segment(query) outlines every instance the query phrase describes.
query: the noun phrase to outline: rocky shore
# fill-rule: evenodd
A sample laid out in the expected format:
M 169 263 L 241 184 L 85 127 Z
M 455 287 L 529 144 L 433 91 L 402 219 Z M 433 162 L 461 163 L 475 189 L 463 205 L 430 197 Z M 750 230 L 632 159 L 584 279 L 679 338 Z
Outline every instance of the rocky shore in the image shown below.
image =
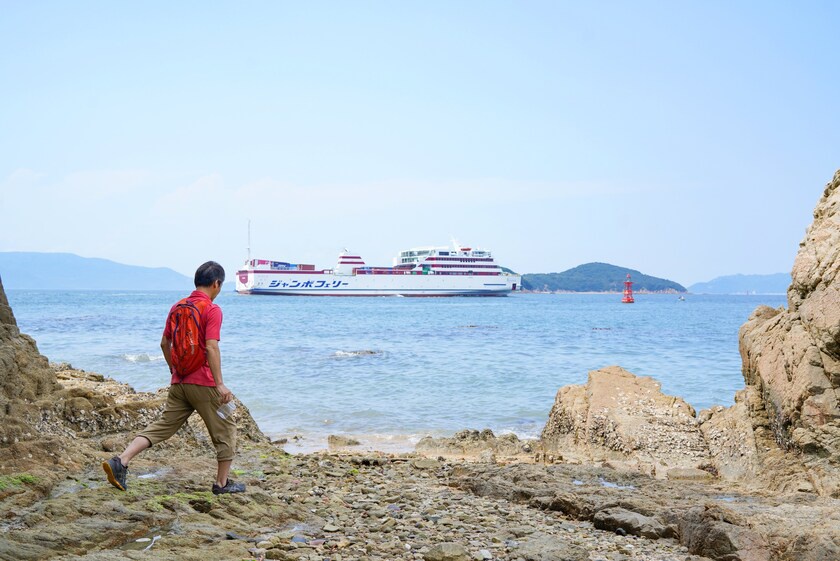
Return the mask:
M 150 450 L 132 463 L 127 493 L 115 490 L 105 480 L 98 463 L 123 446 L 134 430 L 154 417 L 162 404 L 162 393 L 142 394 L 102 376 L 53 365 L 62 397 L 40 405 L 43 416 L 37 432 L 3 449 L 15 451 L 4 458 L 0 483 L 0 559 L 106 560 L 115 558 L 181 560 L 232 559 L 368 560 L 407 559 L 440 560 L 506 559 L 633 560 L 699 560 L 673 537 L 652 540 L 625 532 L 597 530 L 595 522 L 583 516 L 571 516 L 499 490 L 474 493 L 472 479 L 485 473 L 488 481 L 498 477 L 496 457 L 485 457 L 486 463 L 431 458 L 418 454 L 395 455 L 328 452 L 293 457 L 261 434 L 243 404 L 235 415 L 244 441 L 233 473 L 250 487 L 244 495 L 214 496 L 208 491 L 216 462 L 200 421 L 194 419 L 169 442 Z M 555 466 L 531 465 L 532 470 L 555 475 L 582 495 L 636 495 L 611 469 L 576 469 L 560 474 Z M 488 431 L 464 434 L 464 441 L 476 440 L 484 444 L 466 448 L 467 454 L 506 450 L 525 462 L 530 455 L 513 437 L 499 438 Z
M 107 485 L 99 464 L 119 450 L 162 410 L 165 392 L 141 393 L 104 376 L 48 363 L 30 337 L 20 333 L 0 282 L 0 560 L 280 560 L 566 561 L 835 561 L 840 559 L 840 207 L 840 171 L 825 190 L 795 262 L 787 309 L 758 308 L 739 332 L 745 384 L 733 407 L 696 412 L 680 398 L 664 395 L 654 379 L 637 377 L 617 366 L 591 372 L 586 385 L 560 388 L 540 440 L 527 442 L 488 431 L 464 430 L 451 438 L 422 440 L 413 454 L 352 453 L 354 442 L 336 435 L 329 451 L 293 457 L 262 433 L 243 403 L 235 411 L 241 443 L 233 474 L 249 486 L 244 495 L 214 496 L 209 492 L 216 461 L 207 435 L 197 415 L 171 439 L 132 461 L 127 493 Z

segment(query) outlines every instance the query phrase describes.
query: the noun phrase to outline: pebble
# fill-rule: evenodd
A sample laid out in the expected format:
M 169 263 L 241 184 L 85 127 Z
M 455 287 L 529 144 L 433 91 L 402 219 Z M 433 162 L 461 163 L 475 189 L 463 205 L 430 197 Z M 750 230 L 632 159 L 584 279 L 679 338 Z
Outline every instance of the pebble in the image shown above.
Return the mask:
M 437 460 L 424 458 L 413 460 L 412 464 L 414 467 L 421 470 L 434 469 L 441 467 L 441 462 Z

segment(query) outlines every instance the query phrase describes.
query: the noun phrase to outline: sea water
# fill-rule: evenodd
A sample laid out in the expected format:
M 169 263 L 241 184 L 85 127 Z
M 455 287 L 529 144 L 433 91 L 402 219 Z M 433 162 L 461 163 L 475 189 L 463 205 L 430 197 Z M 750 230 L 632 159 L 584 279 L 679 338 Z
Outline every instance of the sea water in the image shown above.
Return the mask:
M 636 304 L 622 304 L 618 294 L 516 294 L 502 298 L 358 298 L 247 296 L 224 291 L 216 300 L 225 313 L 220 344 L 225 383 L 249 409 L 261 428 L 271 436 L 293 438 L 292 444 L 303 450 L 322 448 L 329 434 L 355 435 L 367 446 L 379 449 L 406 449 L 424 435 L 448 435 L 465 428 L 489 428 L 498 433 L 513 432 L 522 437 L 538 436 L 560 387 L 587 382 L 587 372 L 613 364 L 660 381 L 664 393 L 682 397 L 697 409 L 733 403 L 734 392 L 743 387 L 737 332 L 757 305 L 785 306 L 784 295 L 746 296 L 676 295 L 636 295 Z M 54 362 L 70 362 L 74 367 L 107 375 L 145 392 L 167 385 L 169 374 L 159 346 L 168 308 L 184 294 L 173 292 L 7 291 L 21 330 L 36 338 L 40 351 Z

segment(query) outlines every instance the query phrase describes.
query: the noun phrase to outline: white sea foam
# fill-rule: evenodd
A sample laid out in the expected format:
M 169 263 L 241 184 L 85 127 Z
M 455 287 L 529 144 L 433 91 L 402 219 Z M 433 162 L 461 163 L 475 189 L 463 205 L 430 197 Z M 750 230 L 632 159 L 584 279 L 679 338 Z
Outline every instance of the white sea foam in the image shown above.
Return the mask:
M 376 350 L 366 350 L 344 351 L 340 350 L 333 353 L 333 357 L 340 358 L 381 355 L 384 352 Z
M 164 360 L 164 357 L 162 353 L 158 355 L 151 355 L 147 353 L 140 353 L 138 354 L 123 354 L 120 358 L 133 363 L 155 362 Z
M 358 440 L 360 444 L 350 449 L 357 451 L 393 453 L 402 453 L 413 452 L 417 443 L 425 435 L 413 434 L 345 434 L 340 435 Z M 329 435 L 321 433 L 308 433 L 291 438 L 282 446 L 286 452 L 294 454 L 307 454 L 327 450 L 328 446 L 327 440 Z M 270 434 L 270 437 L 274 440 L 284 437 L 289 438 L 286 434 Z

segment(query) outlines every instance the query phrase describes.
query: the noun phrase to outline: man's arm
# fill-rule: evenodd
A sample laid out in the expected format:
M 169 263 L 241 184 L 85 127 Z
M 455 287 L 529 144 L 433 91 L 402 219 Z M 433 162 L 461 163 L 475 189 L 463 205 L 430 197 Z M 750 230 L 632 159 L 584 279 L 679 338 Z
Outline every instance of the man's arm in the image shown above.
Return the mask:
M 172 342 L 166 336 L 162 336 L 160 345 L 166 362 L 169 368 L 170 372 L 172 372 L 172 368 L 171 351 L 170 347 Z
M 233 395 L 231 391 L 224 385 L 222 374 L 220 352 L 217 340 L 209 339 L 206 342 L 206 349 L 207 361 L 215 382 L 216 386 L 221 398 L 222 403 L 227 403 L 232 399 Z

